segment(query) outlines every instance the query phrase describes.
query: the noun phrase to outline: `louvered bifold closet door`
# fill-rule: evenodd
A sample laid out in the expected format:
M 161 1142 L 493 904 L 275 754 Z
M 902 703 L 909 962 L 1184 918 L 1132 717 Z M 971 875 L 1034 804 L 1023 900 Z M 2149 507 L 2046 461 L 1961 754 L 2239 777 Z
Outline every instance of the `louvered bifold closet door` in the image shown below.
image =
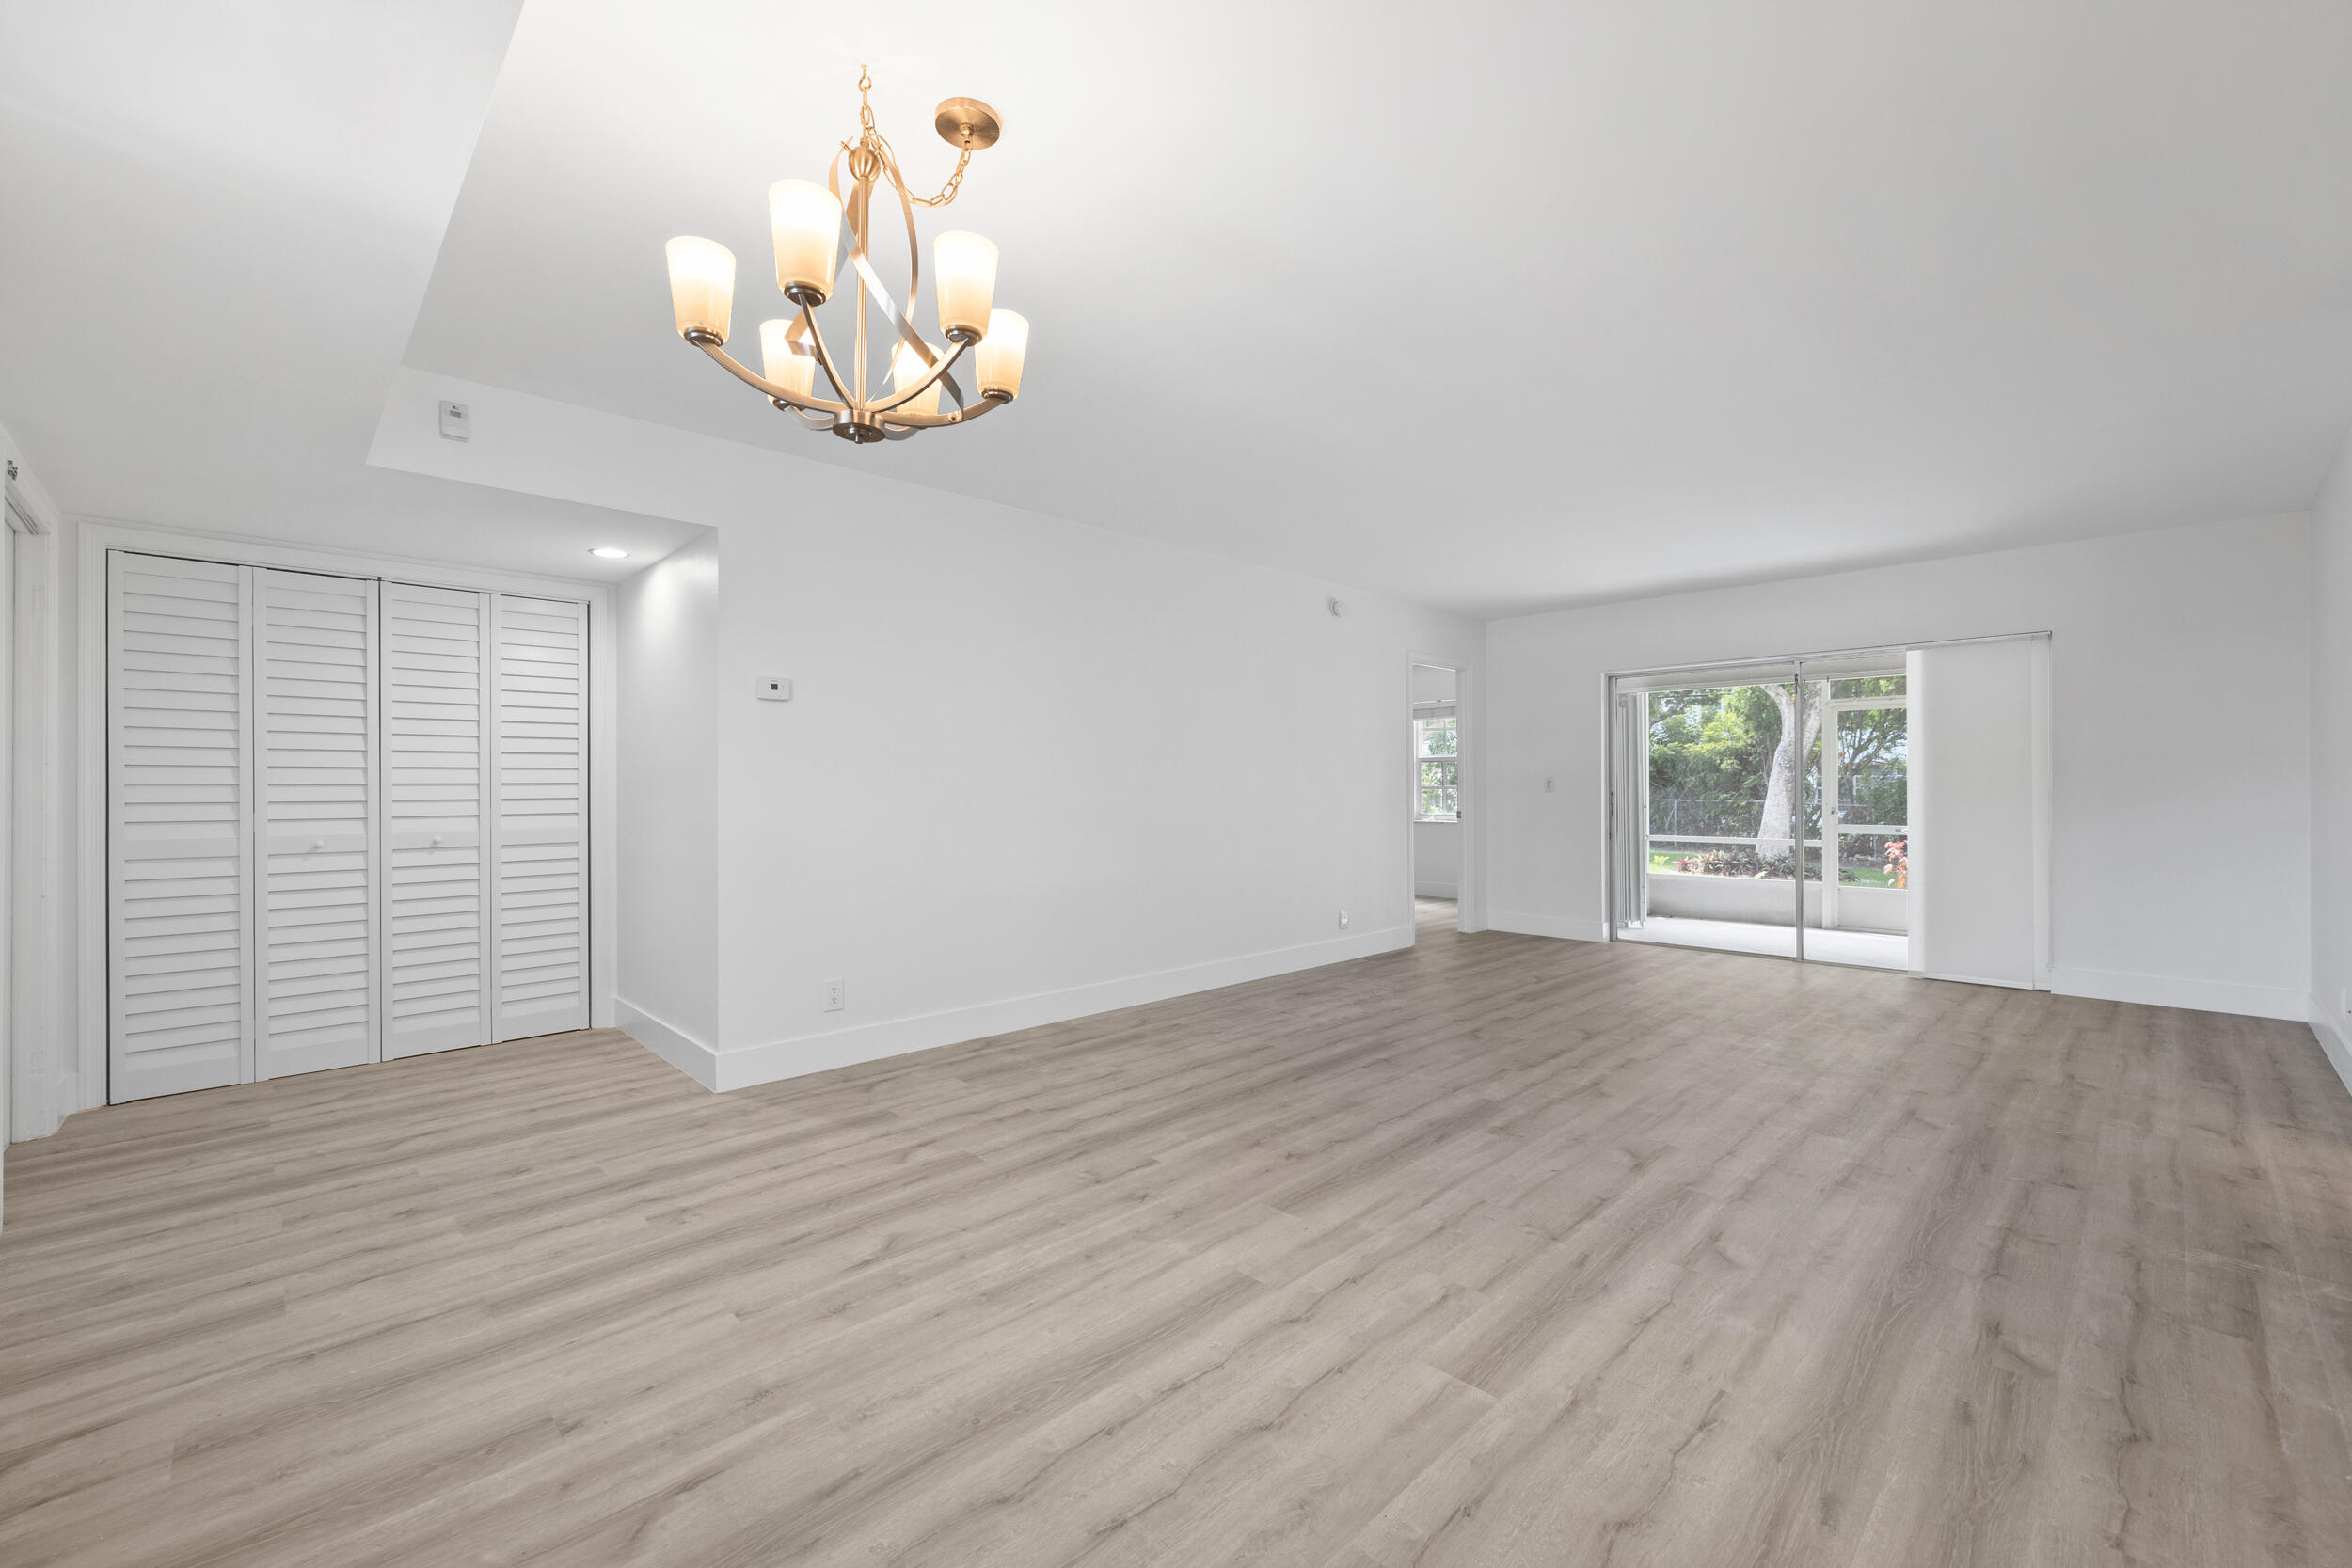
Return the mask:
M 263 1079 L 379 1060 L 376 788 L 376 585 L 373 580 L 262 569 L 256 576 L 260 784 L 255 814 L 262 879 L 258 951 L 261 1024 L 254 1076 Z
M 587 863 L 588 648 L 585 604 L 501 594 L 492 603 L 495 702 L 493 710 L 495 918 L 493 929 L 494 1038 L 503 1040 L 588 1026 Z
M 108 560 L 109 1099 L 118 1101 L 244 1082 L 250 1076 L 254 1008 L 249 964 L 252 879 L 250 832 L 253 743 L 248 697 L 253 628 L 250 574 L 240 567 L 116 552 Z
M 387 582 L 383 586 L 389 954 L 386 1056 L 398 1057 L 485 1043 L 492 1037 L 488 990 L 490 928 L 485 863 L 487 792 L 488 594 Z

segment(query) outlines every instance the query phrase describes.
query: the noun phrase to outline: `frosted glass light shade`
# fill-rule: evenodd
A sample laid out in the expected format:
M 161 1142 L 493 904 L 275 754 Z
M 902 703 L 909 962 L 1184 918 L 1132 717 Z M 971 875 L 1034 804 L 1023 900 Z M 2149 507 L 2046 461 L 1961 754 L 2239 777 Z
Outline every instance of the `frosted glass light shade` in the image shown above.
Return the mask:
M 705 335 L 723 344 L 728 337 L 736 265 L 734 254 L 714 241 L 683 235 L 670 240 L 666 246 L 676 328 L 682 336 Z
M 769 319 L 761 324 L 760 338 L 763 359 L 763 377 L 798 396 L 813 396 L 818 364 L 812 356 L 794 352 L 787 333 L 795 323 L 790 319 Z
M 893 394 L 922 380 L 930 372 L 930 367 L 902 341 L 894 345 L 892 364 L 892 381 Z M 888 422 L 900 413 L 930 415 L 939 414 L 942 388 L 935 380 L 930 386 L 896 408 L 883 411 L 880 418 Z
M 984 237 L 966 231 L 945 231 L 934 242 L 935 291 L 939 323 L 943 335 L 952 340 L 980 337 L 987 328 L 998 265 L 998 248 Z
M 974 352 L 977 358 L 976 377 L 981 396 L 1000 395 L 1008 400 L 1018 397 L 1030 328 L 1025 317 L 1003 309 L 992 309 L 987 325 L 987 333 Z
M 833 293 L 843 211 L 839 198 L 823 186 L 801 180 L 783 180 L 772 185 L 769 196 L 778 287 L 792 298 L 798 290 L 812 304 L 820 304 Z

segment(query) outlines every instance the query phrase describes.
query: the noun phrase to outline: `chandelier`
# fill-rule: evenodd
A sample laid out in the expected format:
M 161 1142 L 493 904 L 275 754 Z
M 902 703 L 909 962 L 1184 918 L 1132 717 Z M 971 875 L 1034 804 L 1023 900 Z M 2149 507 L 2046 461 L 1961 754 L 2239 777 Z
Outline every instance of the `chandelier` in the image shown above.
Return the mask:
M 809 429 L 826 429 L 856 444 L 904 438 L 919 430 L 961 424 L 1016 399 L 1029 334 L 1025 318 L 993 305 L 997 247 L 977 234 L 953 230 L 938 234 L 933 246 L 937 327 L 950 348 L 928 341 L 910 319 L 922 277 L 914 208 L 948 206 L 956 197 L 973 153 L 998 141 L 1002 120 L 992 107 L 972 98 L 951 98 L 937 105 L 934 128 L 960 154 L 953 175 L 935 197 L 912 196 L 889 142 L 878 132 L 868 99 L 871 73 L 861 67 L 861 136 L 839 144 L 824 185 L 788 178 L 771 186 L 769 200 L 777 284 L 799 314 L 761 323 L 762 374 L 755 374 L 727 353 L 737 259 L 723 245 L 699 237 L 675 237 L 666 247 L 676 329 L 682 337 Z M 876 187 L 886 179 L 904 216 L 908 256 L 906 309 L 897 305 L 869 257 Z M 827 345 L 815 313 L 834 293 L 845 222 L 855 309 L 853 348 L 845 365 Z M 869 309 L 890 352 L 888 387 L 869 389 Z M 971 349 L 978 401 L 970 404 L 951 371 Z M 845 201 L 839 182 L 845 161 L 852 185 Z M 942 410 L 943 388 L 955 405 Z M 817 391 L 820 373 L 831 397 Z

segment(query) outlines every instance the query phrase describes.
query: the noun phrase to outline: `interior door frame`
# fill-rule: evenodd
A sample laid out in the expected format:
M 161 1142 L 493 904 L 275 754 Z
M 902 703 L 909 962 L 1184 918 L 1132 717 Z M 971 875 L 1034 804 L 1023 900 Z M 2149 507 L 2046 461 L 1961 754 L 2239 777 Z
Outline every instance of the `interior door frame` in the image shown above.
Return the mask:
M 8 1120 L 0 1124 L 0 1143 L 46 1136 L 79 1104 L 74 1082 L 79 1050 L 72 1042 L 57 1042 L 52 1022 L 70 937 L 56 927 L 65 856 L 56 845 L 61 694 L 57 689 L 59 578 L 62 568 L 56 515 L 30 481 L 11 476 L 5 484 L 13 562 L 9 786 L 14 850 L 6 889 L 10 924 L 9 1052 L 0 1058 L 0 1071 L 9 1079 L 7 1095 Z
M 471 592 L 502 593 L 586 603 L 589 616 L 589 996 L 591 1027 L 612 1027 L 618 952 L 615 888 L 616 694 L 612 589 L 605 583 L 492 571 L 420 559 L 307 546 L 215 532 L 93 522 L 81 524 L 75 559 L 76 739 L 74 881 L 79 895 L 72 976 L 79 1006 L 72 1102 L 59 1112 L 96 1108 L 108 1103 L 108 1056 L 106 592 L 108 553 L 123 550 L 253 567 L 383 578 Z
M 1418 666 L 1449 669 L 1455 674 L 1456 771 L 1461 848 L 1457 898 L 1457 931 L 1471 932 L 1485 930 L 1483 875 L 1484 813 L 1474 809 L 1478 775 L 1476 750 L 1479 730 L 1474 716 L 1477 666 L 1462 656 L 1407 650 L 1403 673 L 1405 816 L 1404 830 L 1403 923 L 1409 946 L 1417 940 L 1413 830 L 1419 797 L 1420 769 L 1413 732 L 1411 671 Z

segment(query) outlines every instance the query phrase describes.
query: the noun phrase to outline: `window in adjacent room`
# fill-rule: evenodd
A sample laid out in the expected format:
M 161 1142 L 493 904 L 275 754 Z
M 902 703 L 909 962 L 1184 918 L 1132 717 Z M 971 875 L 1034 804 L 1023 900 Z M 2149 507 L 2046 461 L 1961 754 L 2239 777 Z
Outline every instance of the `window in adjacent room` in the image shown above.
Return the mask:
M 1416 714 L 1414 724 L 1419 774 L 1416 818 L 1425 821 L 1454 821 L 1459 817 L 1458 743 L 1457 717 L 1450 705 L 1441 711 Z

